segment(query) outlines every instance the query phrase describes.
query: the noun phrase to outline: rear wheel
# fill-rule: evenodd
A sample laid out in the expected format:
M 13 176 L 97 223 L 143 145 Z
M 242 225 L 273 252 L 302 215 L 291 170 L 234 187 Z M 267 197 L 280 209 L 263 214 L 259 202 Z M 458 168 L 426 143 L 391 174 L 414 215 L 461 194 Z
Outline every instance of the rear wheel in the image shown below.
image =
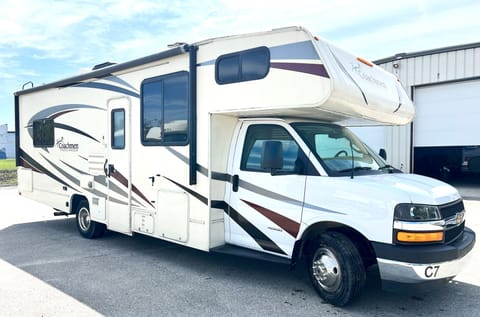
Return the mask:
M 310 278 L 313 285 L 318 294 L 326 301 L 337 306 L 342 306 L 346 304 L 359 294 L 365 284 L 366 274 L 362 259 L 357 249 L 350 239 L 343 234 L 336 232 L 327 232 L 322 234 L 313 244 L 310 250 L 308 265 Z
M 77 207 L 76 218 L 77 227 L 80 233 L 83 237 L 91 239 L 96 238 L 102 236 L 105 232 L 106 228 L 105 224 L 99 223 L 91 220 L 91 216 L 88 204 L 88 202 L 84 200 L 79 202 Z

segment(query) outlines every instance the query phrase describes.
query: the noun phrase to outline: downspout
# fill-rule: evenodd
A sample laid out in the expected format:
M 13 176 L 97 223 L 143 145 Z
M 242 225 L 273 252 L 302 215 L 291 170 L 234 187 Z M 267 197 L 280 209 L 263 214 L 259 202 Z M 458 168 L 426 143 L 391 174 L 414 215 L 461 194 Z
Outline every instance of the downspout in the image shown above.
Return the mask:
M 197 90 L 197 53 L 198 47 L 194 45 L 189 45 L 184 47 L 189 53 L 189 129 L 188 133 L 189 143 L 189 185 L 197 185 Z

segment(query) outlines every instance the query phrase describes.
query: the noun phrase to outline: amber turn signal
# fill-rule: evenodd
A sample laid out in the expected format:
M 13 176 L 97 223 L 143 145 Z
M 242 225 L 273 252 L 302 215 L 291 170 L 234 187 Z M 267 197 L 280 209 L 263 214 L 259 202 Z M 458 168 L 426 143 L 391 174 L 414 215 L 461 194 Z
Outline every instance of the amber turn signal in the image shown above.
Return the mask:
M 397 232 L 397 241 L 402 242 L 422 243 L 423 242 L 439 242 L 443 241 L 443 232 L 408 232 L 401 231 Z

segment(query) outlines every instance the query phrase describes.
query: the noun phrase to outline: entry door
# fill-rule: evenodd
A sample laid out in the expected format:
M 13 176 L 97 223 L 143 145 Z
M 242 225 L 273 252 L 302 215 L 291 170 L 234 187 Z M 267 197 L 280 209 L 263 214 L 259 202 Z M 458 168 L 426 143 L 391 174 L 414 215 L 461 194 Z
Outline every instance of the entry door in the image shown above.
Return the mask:
M 131 234 L 131 217 L 130 215 L 131 207 L 131 129 L 130 110 L 131 106 L 130 99 L 125 96 L 120 98 L 112 99 L 108 101 L 108 124 L 109 130 L 107 144 L 105 171 L 107 176 L 107 182 L 108 192 L 106 205 L 107 217 L 107 224 L 109 229 L 115 231 L 127 234 Z
M 232 244 L 252 249 L 290 257 L 292 253 L 294 244 L 300 228 L 306 177 L 303 166 L 305 165 L 305 156 L 295 140 L 288 131 L 288 126 L 283 126 L 271 124 L 258 124 L 244 123 L 241 129 L 231 168 L 232 174 L 232 184 L 228 184 L 227 195 L 229 195 L 228 218 L 226 225 L 226 242 Z M 262 168 L 262 149 L 266 141 L 274 141 L 281 142 L 283 164 L 283 168 L 273 171 Z

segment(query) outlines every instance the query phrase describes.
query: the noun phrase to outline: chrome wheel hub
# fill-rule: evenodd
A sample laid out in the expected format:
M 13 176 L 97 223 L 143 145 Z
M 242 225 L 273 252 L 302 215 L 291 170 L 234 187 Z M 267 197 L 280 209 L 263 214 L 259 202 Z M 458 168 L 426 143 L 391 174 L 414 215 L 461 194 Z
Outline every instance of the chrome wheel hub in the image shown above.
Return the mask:
M 78 222 L 80 227 L 82 231 L 88 231 L 91 221 L 89 212 L 87 208 L 81 208 L 78 212 Z
M 313 274 L 319 286 L 323 289 L 329 292 L 334 292 L 339 288 L 341 280 L 341 272 L 340 267 L 338 261 L 333 253 L 329 249 L 323 248 L 319 248 L 315 254 L 312 263 L 312 268 Z

